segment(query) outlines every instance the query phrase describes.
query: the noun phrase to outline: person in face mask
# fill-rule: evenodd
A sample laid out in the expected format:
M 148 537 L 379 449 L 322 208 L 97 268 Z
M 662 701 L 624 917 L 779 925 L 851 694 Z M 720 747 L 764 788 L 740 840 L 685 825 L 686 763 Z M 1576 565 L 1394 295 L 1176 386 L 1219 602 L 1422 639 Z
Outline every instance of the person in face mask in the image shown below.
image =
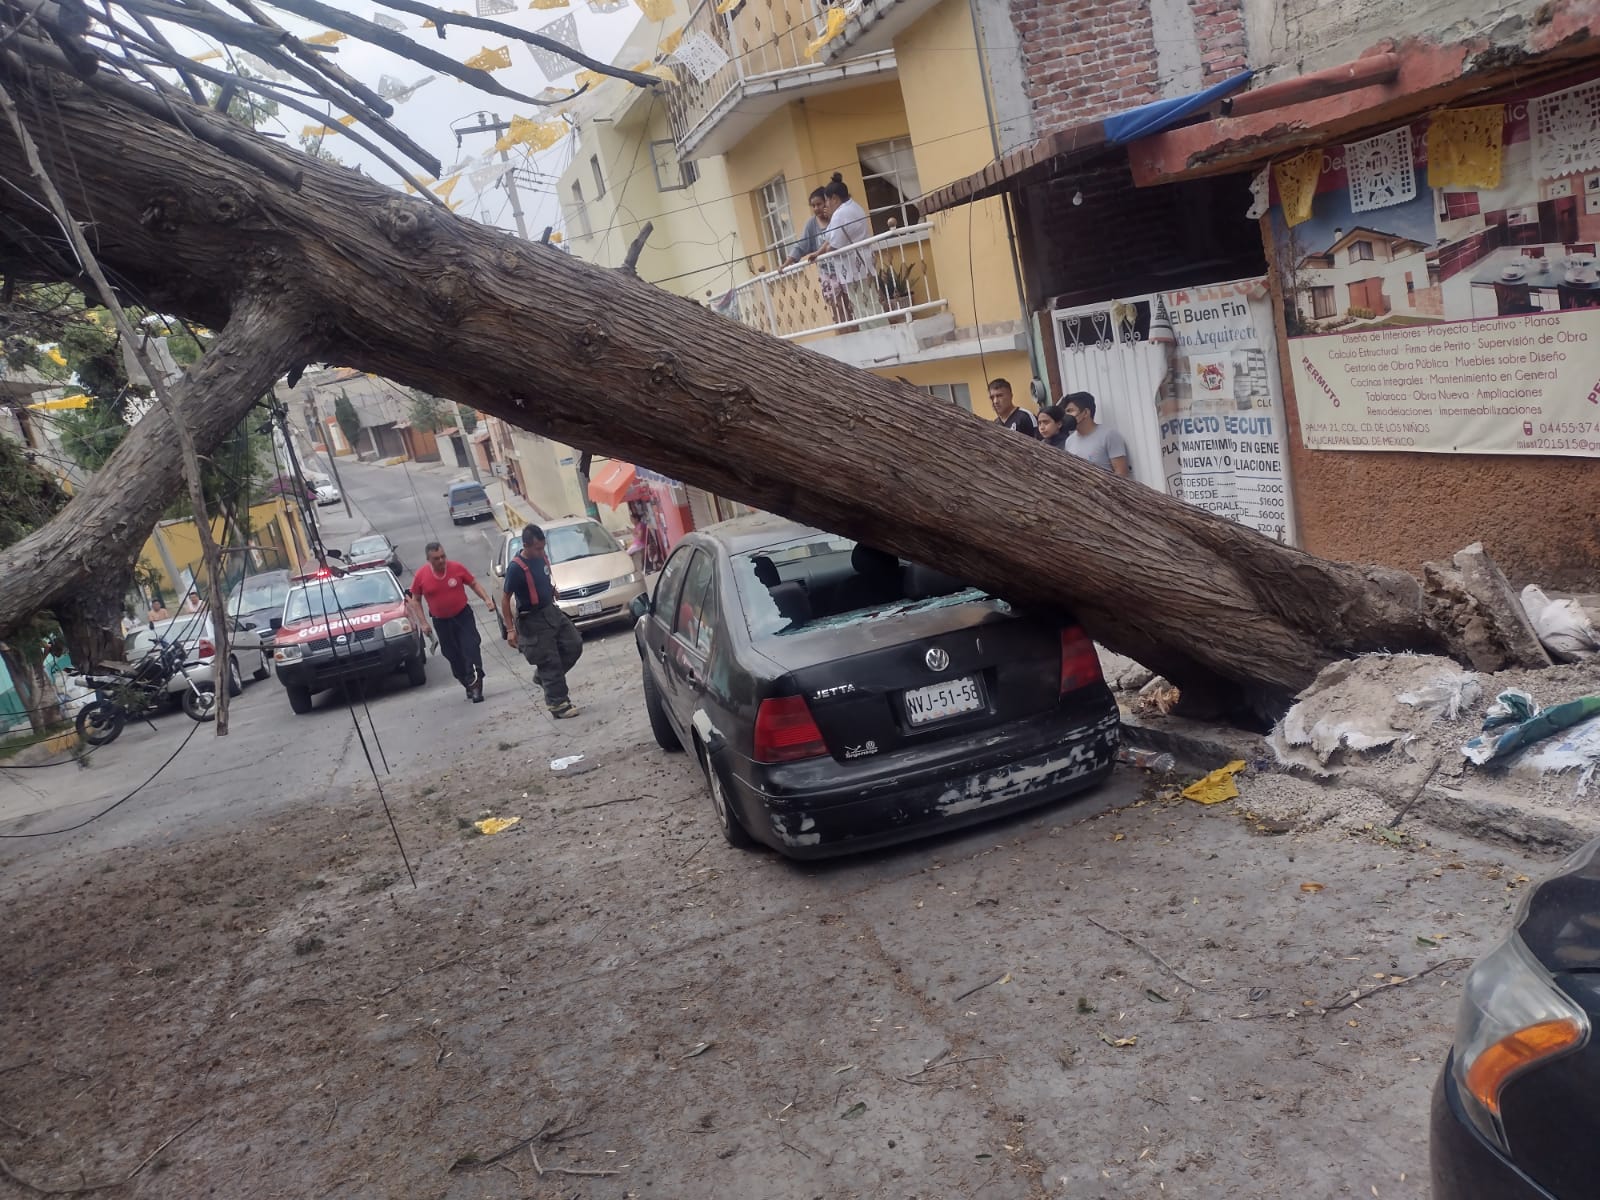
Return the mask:
M 1076 423 L 1073 417 L 1067 414 L 1060 405 L 1043 407 L 1039 412 L 1038 425 L 1041 439 L 1047 444 L 1059 449 L 1065 449 L 1067 438 L 1076 429 Z

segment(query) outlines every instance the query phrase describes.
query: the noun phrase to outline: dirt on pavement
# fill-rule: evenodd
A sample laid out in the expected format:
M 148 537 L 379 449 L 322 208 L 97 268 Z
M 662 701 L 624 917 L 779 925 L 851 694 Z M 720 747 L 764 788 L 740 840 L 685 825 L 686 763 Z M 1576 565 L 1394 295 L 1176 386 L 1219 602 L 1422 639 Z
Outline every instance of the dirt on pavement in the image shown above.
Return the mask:
M 1152 777 L 1119 773 L 1103 796 L 892 853 L 803 867 L 722 843 L 693 764 L 655 749 L 624 673 L 611 696 L 571 729 L 487 742 L 430 778 L 388 779 L 388 798 L 417 878 L 413 889 L 372 785 L 291 802 L 271 814 L 71 859 L 35 849 L 4 864 L 4 1050 L 0 1054 L 0 1159 L 13 1177 L 60 1189 L 128 1179 L 105 1196 L 490 1198 L 1187 1197 L 1425 1197 L 1427 1095 L 1450 1040 L 1463 964 L 1502 934 L 1520 890 L 1546 865 L 1511 851 L 1330 828 L 1290 829 L 1177 800 Z M 551 772 L 551 754 L 580 743 L 596 768 L 578 775 Z M 509 831 L 483 837 L 470 824 L 486 814 L 523 818 Z M 0 1178 L 0 1196 L 28 1193 Z

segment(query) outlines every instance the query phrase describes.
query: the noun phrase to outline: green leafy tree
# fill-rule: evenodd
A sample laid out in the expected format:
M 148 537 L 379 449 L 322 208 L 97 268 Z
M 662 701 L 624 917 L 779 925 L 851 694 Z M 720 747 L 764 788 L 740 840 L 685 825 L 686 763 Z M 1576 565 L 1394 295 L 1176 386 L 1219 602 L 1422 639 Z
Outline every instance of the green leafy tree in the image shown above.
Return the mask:
M 342 388 L 335 399 L 335 418 L 346 439 L 353 449 L 361 428 L 361 420 L 346 392 Z
M 478 423 L 478 413 L 472 408 L 460 408 L 463 432 L 470 435 L 476 430 Z
M 430 433 L 436 433 L 448 423 L 447 411 L 443 402 L 428 394 L 419 392 L 411 392 L 412 399 L 408 415 L 412 426 Z

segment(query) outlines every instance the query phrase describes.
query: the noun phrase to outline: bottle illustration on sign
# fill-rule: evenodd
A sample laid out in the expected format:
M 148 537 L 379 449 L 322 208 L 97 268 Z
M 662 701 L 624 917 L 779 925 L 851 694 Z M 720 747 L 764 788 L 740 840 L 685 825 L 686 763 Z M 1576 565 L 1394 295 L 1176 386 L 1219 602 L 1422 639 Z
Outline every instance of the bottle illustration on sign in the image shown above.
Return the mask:
M 1524 436 L 1532 436 L 1534 432 L 1533 422 L 1524 421 L 1523 424 L 1523 430 Z

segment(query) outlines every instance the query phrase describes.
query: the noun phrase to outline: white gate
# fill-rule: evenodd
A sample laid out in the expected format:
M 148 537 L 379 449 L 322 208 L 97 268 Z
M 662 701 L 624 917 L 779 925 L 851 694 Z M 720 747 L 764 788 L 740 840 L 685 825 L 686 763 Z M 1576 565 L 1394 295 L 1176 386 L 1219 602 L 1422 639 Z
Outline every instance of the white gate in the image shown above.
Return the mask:
M 1165 492 L 1158 413 L 1159 394 L 1167 379 L 1169 361 L 1164 347 L 1148 343 L 1151 297 L 1059 310 L 1053 314 L 1057 332 L 1064 392 L 1087 391 L 1095 396 L 1097 403 L 1096 421 L 1119 432 L 1128 445 L 1130 468 L 1134 479 Z

